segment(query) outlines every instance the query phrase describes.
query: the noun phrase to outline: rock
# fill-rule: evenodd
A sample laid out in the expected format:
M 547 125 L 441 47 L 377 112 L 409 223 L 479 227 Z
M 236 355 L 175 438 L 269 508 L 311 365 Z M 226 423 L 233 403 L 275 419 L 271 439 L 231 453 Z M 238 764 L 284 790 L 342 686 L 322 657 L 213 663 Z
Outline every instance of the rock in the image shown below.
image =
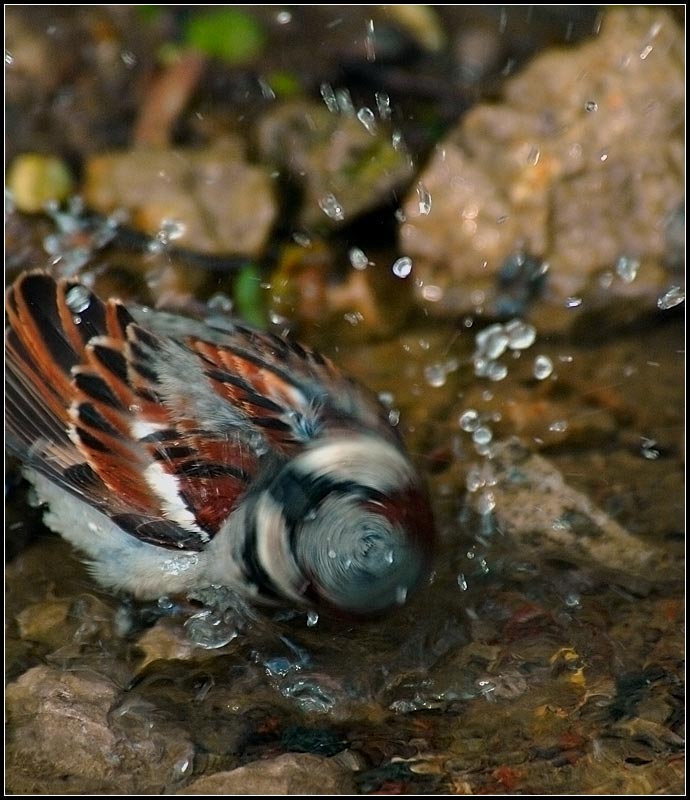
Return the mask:
M 369 109 L 359 109 L 360 121 L 353 108 L 339 109 L 336 95 L 323 92 L 334 111 L 321 104 L 304 101 L 295 101 L 281 105 L 262 119 L 258 130 L 259 148 L 263 158 L 283 169 L 305 188 L 305 197 L 299 220 L 305 227 L 330 228 L 351 222 L 356 216 L 390 200 L 393 191 L 410 178 L 412 173 L 412 161 L 404 151 L 394 146 L 387 126 Z
M 48 203 L 58 203 L 64 201 L 72 191 L 73 180 L 68 167 L 60 158 L 34 153 L 22 153 L 12 162 L 7 177 L 7 187 L 16 208 L 20 211 L 31 213 L 42 212 Z
M 49 600 L 32 604 L 24 608 L 17 616 L 20 638 L 39 642 L 43 642 L 56 646 L 62 643 L 71 603 L 65 600 Z
M 7 781 L 19 792 L 39 783 L 50 793 L 60 793 L 75 782 L 83 793 L 95 791 L 151 791 L 158 793 L 182 776 L 191 766 L 194 755 L 193 746 L 182 731 L 153 713 L 153 707 L 133 696 L 123 699 L 120 689 L 112 682 L 95 674 L 83 672 L 65 672 L 46 666 L 39 666 L 29 670 L 6 688 L 6 703 L 8 719 Z
M 491 472 L 490 489 L 495 505 L 493 512 L 497 529 L 514 540 L 520 553 L 542 559 L 550 554 L 578 564 L 595 565 L 613 573 L 646 581 L 669 580 L 680 577 L 666 553 L 632 535 L 582 493 L 567 484 L 562 474 L 544 457 L 532 453 L 515 438 L 492 446 L 488 468 Z
M 271 180 L 264 170 L 245 161 L 241 143 L 229 140 L 223 144 L 204 149 L 140 149 L 94 156 L 87 162 L 85 169 L 84 199 L 91 208 L 103 214 L 121 210 L 128 212 L 130 224 L 144 233 L 158 238 L 162 245 L 187 249 L 209 255 L 243 255 L 257 257 L 262 253 L 277 213 Z
M 7 687 L 6 698 L 10 729 L 9 761 L 23 759 L 36 769 L 80 775 L 101 781 L 110 775 L 120 760 L 116 754 L 117 740 L 108 723 L 108 713 L 117 700 L 119 692 L 116 686 L 109 681 L 93 676 L 59 671 L 46 666 L 40 666 L 26 672 L 16 681 Z
M 579 305 L 610 303 L 611 297 L 642 298 L 646 308 L 651 309 L 669 280 L 664 268 L 671 236 L 667 233 L 684 195 L 683 165 L 684 71 L 682 31 L 667 11 L 639 7 L 612 9 L 606 13 L 599 36 L 571 49 L 548 50 L 506 83 L 502 103 L 476 105 L 447 139 L 439 145 L 419 181 L 431 198 L 431 208 L 420 208 L 418 189 L 411 191 L 404 204 L 405 222 L 400 229 L 400 251 L 412 257 L 419 300 L 436 313 L 497 312 L 500 298 L 496 283 L 502 267 L 516 252 L 528 252 L 549 264 L 542 322 L 553 329 L 572 319 Z
M 332 759 L 306 754 L 288 753 L 272 759 L 257 761 L 231 771 L 200 777 L 177 794 L 210 795 L 226 794 L 235 795 L 325 795 L 354 794 L 354 785 L 351 772 L 343 768 Z

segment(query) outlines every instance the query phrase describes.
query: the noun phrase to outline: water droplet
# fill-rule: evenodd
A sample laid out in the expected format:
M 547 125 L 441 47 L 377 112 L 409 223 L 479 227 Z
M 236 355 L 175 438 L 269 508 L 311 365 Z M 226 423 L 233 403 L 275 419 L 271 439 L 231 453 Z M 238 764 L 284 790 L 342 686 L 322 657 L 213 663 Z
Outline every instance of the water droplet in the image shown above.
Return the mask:
M 337 221 L 343 221 L 345 218 L 342 207 L 332 193 L 327 193 L 324 197 L 320 198 L 318 203 L 323 212 L 329 217 Z
M 594 112 L 598 110 L 598 105 L 595 101 L 591 100 L 590 100 L 586 102 L 584 107 L 587 112 Z
M 432 302 L 439 302 L 443 297 L 443 289 L 439 286 L 431 284 L 423 285 L 422 291 L 422 295 L 423 299 Z
M 540 156 L 540 149 L 537 145 L 533 145 L 527 155 L 527 163 L 532 166 L 536 166 L 538 164 Z
M 268 82 L 263 78 L 260 75 L 257 79 L 261 92 L 263 98 L 270 101 L 275 100 L 276 96 L 275 92 Z
M 569 608 L 576 608 L 580 607 L 581 603 L 581 599 L 579 594 L 575 592 L 571 592 L 566 594 L 564 598 L 564 604 Z
M 402 585 L 397 587 L 396 592 L 396 602 L 400 605 L 404 604 L 407 598 L 408 592 L 408 587 Z
M 121 51 L 120 57 L 125 66 L 129 68 L 134 68 L 137 64 L 137 56 L 131 51 L 126 49 Z
M 366 22 L 365 46 L 366 60 L 373 63 L 376 59 L 376 42 L 374 20 L 369 18 Z
M 505 331 L 508 338 L 508 347 L 512 350 L 522 350 L 530 348 L 536 339 L 536 330 L 533 326 L 526 323 L 521 320 L 515 319 L 505 324 Z
M 392 270 L 395 275 L 400 278 L 406 278 L 411 274 L 412 268 L 412 261 L 410 257 L 406 256 L 402 256 L 395 261 L 392 266 Z
M 387 564 L 393 564 L 394 562 L 394 551 L 391 549 L 386 552 L 384 558 Z
M 490 513 L 495 509 L 496 503 L 494 492 L 486 491 L 480 494 L 477 499 L 477 510 L 480 515 L 485 515 Z
M 276 14 L 276 22 L 281 25 L 289 24 L 292 20 L 292 16 L 291 12 L 286 10 L 282 10 Z
M 509 338 L 504 330 L 504 326 L 500 323 L 491 325 L 478 333 L 475 340 L 477 350 L 488 359 L 493 360 L 501 356 L 505 351 L 509 343 Z
M 475 464 L 468 471 L 466 478 L 466 488 L 471 494 L 486 486 L 481 467 Z
M 161 225 L 154 238 L 150 243 L 148 247 L 149 251 L 154 253 L 159 252 L 172 242 L 182 237 L 186 232 L 186 226 L 184 222 L 169 218 L 162 219 Z
M 348 312 L 343 315 L 343 317 L 350 325 L 354 327 L 358 325 L 364 318 L 361 312 L 356 311 L 354 312 Z
M 424 374 L 427 384 L 434 388 L 438 388 L 445 385 L 447 376 L 445 367 L 441 364 L 432 364 L 424 368 Z
M 575 296 L 571 296 L 566 298 L 564 304 L 566 308 L 575 308 L 580 306 L 583 301 L 581 297 Z
M 468 432 L 474 432 L 479 425 L 479 415 L 477 411 L 473 409 L 469 409 L 462 413 L 459 419 L 459 424 L 462 430 Z
M 650 438 L 642 437 L 641 442 L 641 453 L 644 458 L 650 460 L 655 460 L 659 458 L 660 452 L 657 448 L 657 441 Z
M 459 573 L 457 577 L 457 583 L 459 587 L 462 591 L 466 591 L 468 588 L 468 584 L 465 576 L 463 573 Z
M 331 559 L 335 559 L 337 556 L 337 554 L 335 550 L 331 549 L 329 549 L 327 553 L 328 557 Z
M 490 363 L 487 359 L 482 356 L 475 355 L 473 358 L 473 363 L 475 375 L 478 377 L 486 377 L 488 373 Z
M 89 308 L 91 301 L 91 293 L 87 288 L 80 284 L 70 287 L 65 296 L 65 301 L 70 310 L 75 314 L 79 314 L 85 311 Z
M 548 356 L 540 355 L 535 358 L 533 372 L 534 377 L 539 380 L 543 380 L 549 377 L 553 371 L 553 364 L 551 360 Z
M 385 92 L 379 91 L 375 93 L 376 103 L 380 118 L 384 120 L 391 118 L 391 113 L 390 96 Z
M 348 254 L 351 265 L 358 270 L 365 270 L 370 263 L 365 253 L 360 248 L 354 247 L 350 249 Z
M 661 310 L 667 310 L 676 306 L 685 301 L 685 293 L 683 288 L 673 285 L 665 293 L 658 298 L 657 303 L 657 307 Z
M 372 110 L 367 107 L 362 107 L 357 112 L 357 118 L 370 135 L 376 135 L 377 131 L 377 128 L 375 116 Z
M 508 367 L 495 361 L 490 361 L 487 366 L 486 373 L 487 378 L 492 381 L 500 381 L 506 378 L 508 374 Z
M 319 614 L 314 610 L 309 610 L 307 613 L 307 619 L 306 623 L 308 627 L 315 627 L 319 620 Z
M 238 636 L 238 632 L 234 623 L 226 621 L 215 609 L 205 609 L 187 619 L 184 625 L 188 638 L 197 645 L 205 649 L 217 649 L 224 646 Z
M 566 431 L 568 427 L 567 421 L 563 420 L 559 420 L 552 422 L 549 426 L 549 430 L 553 432 L 557 432 L 561 433 Z
M 290 671 L 294 669 L 293 663 L 287 657 L 279 656 L 274 658 L 266 659 L 263 663 L 266 673 L 270 677 L 283 677 L 289 674 Z
M 327 83 L 323 83 L 320 87 L 320 94 L 326 106 L 331 113 L 339 113 L 339 108 L 338 101 L 331 85 Z
M 192 763 L 190 759 L 186 758 L 182 758 L 173 765 L 173 772 L 175 776 L 182 776 L 187 774 L 191 769 Z
M 335 93 L 339 110 L 343 115 L 352 117 L 355 116 L 355 110 L 351 95 L 348 89 L 337 89 Z
M 418 202 L 419 214 L 422 216 L 428 216 L 432 207 L 432 198 L 430 193 L 424 185 L 420 181 L 417 185 L 416 189 L 418 197 Z
M 479 426 L 473 433 L 472 438 L 475 444 L 481 445 L 485 445 L 490 443 L 493 437 L 491 429 L 486 426 Z
M 223 314 L 231 314 L 233 307 L 232 299 L 222 292 L 216 292 L 207 300 L 207 307 L 214 312 L 219 312 Z
M 12 54 L 8 51 L 6 49 L 5 54 L 5 61 L 6 65 L 10 66 L 14 64 L 14 58 Z
M 312 240 L 307 234 L 299 232 L 294 232 L 292 236 L 293 241 L 300 246 L 306 248 L 311 246 Z
M 616 263 L 615 269 L 618 276 L 626 283 L 632 283 L 636 278 L 640 265 L 640 261 L 636 258 L 624 256 L 621 256 Z
M 399 423 L 400 419 L 400 411 L 397 409 L 391 409 L 388 413 L 388 417 L 389 423 L 392 427 L 396 427 Z

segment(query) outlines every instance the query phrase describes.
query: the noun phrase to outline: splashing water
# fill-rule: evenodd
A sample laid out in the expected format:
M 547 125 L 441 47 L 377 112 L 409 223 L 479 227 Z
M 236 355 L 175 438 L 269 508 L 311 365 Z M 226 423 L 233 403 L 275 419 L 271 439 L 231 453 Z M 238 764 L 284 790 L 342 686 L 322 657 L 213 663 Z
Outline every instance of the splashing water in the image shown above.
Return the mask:
M 668 289 L 665 293 L 658 298 L 657 303 L 657 307 L 661 310 L 667 310 L 681 304 L 685 299 L 685 293 L 683 288 L 674 285 Z
M 331 193 L 328 193 L 318 200 L 318 203 L 320 208 L 328 217 L 336 221 L 343 221 L 345 217 L 342 207 L 335 196 Z

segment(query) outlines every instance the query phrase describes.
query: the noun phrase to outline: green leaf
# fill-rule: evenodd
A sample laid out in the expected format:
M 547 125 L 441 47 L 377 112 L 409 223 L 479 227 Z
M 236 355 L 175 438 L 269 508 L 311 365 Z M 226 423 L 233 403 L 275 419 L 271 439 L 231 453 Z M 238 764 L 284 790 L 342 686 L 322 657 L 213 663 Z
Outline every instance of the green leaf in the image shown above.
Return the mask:
M 288 98 L 298 96 L 302 91 L 302 86 L 300 81 L 297 76 L 290 72 L 282 70 L 277 70 L 269 74 L 266 78 L 268 84 L 278 97 Z
M 254 263 L 248 262 L 240 271 L 234 283 L 233 296 L 234 303 L 240 315 L 249 323 L 260 328 L 264 328 L 266 324 L 265 294 L 262 284 L 262 278 L 258 268 Z
M 264 31 L 257 21 L 248 14 L 233 8 L 222 8 L 197 15 L 189 20 L 185 32 L 185 40 L 187 44 L 210 56 L 219 58 L 233 65 L 239 65 L 248 63 L 255 59 L 262 51 L 265 41 Z

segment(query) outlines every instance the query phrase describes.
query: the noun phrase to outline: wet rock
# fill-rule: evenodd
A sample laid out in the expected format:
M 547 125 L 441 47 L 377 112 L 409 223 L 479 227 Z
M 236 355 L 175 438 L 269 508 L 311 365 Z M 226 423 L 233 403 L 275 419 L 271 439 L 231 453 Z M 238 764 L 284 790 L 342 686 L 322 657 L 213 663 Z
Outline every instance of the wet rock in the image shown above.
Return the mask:
M 599 36 L 571 50 L 549 50 L 506 83 L 502 103 L 477 105 L 447 139 L 438 146 L 420 181 L 431 198 L 431 208 L 420 209 L 418 190 L 410 191 L 404 205 L 406 220 L 400 231 L 401 250 L 413 258 L 419 299 L 439 314 L 483 310 L 495 314 L 500 269 L 515 253 L 526 252 L 549 264 L 542 312 L 537 305 L 532 315 L 551 328 L 563 326 L 581 308 L 606 306 L 613 297 L 640 299 L 650 309 L 667 281 L 665 270 L 669 237 L 666 232 L 683 198 L 683 126 L 684 85 L 682 32 L 668 12 L 646 8 L 623 8 L 607 12 Z
M 17 616 L 19 634 L 22 639 L 48 643 L 56 646 L 62 639 L 71 605 L 69 601 L 59 600 L 48 600 L 48 601 L 32 604 L 23 609 Z
M 490 490 L 496 527 L 517 542 L 522 554 L 531 552 L 542 559 L 550 553 L 575 563 L 595 564 L 614 573 L 627 574 L 642 581 L 669 580 L 676 572 L 666 554 L 632 535 L 591 501 L 587 496 L 568 485 L 563 476 L 547 459 L 530 452 L 515 439 L 496 444 L 491 451 L 490 467 L 493 471 Z
M 288 795 L 295 794 L 318 795 L 354 794 L 352 774 L 331 759 L 305 754 L 289 753 L 275 758 L 254 762 L 234 770 L 201 777 L 178 794 L 209 795 L 223 794 L 248 795 Z
M 328 228 L 351 222 L 356 216 L 390 200 L 394 190 L 411 177 L 413 164 L 403 149 L 394 147 L 388 127 L 368 108 L 354 109 L 349 94 L 337 96 L 329 85 L 322 90 L 329 106 L 303 101 L 286 103 L 265 116 L 259 127 L 259 147 L 263 158 L 283 169 L 299 184 L 304 186 L 305 196 L 299 220 L 306 227 Z
M 205 149 L 137 149 L 122 153 L 111 153 L 92 157 L 85 166 L 84 198 L 90 207 L 103 214 L 124 210 L 135 228 L 157 240 L 164 247 L 182 248 L 209 255 L 238 255 L 257 256 L 262 253 L 277 213 L 271 180 L 265 171 L 246 162 L 241 142 L 228 140 L 222 144 Z
M 66 672 L 40 665 L 28 671 L 7 687 L 6 702 L 10 731 L 7 757 L 8 783 L 17 791 L 30 791 L 31 781 L 49 786 L 48 793 L 59 793 L 74 782 L 83 791 L 142 791 L 144 786 L 157 792 L 182 776 L 193 760 L 193 747 L 184 734 L 174 726 L 159 719 L 150 706 L 127 700 L 125 705 L 121 691 L 113 682 L 89 672 Z

